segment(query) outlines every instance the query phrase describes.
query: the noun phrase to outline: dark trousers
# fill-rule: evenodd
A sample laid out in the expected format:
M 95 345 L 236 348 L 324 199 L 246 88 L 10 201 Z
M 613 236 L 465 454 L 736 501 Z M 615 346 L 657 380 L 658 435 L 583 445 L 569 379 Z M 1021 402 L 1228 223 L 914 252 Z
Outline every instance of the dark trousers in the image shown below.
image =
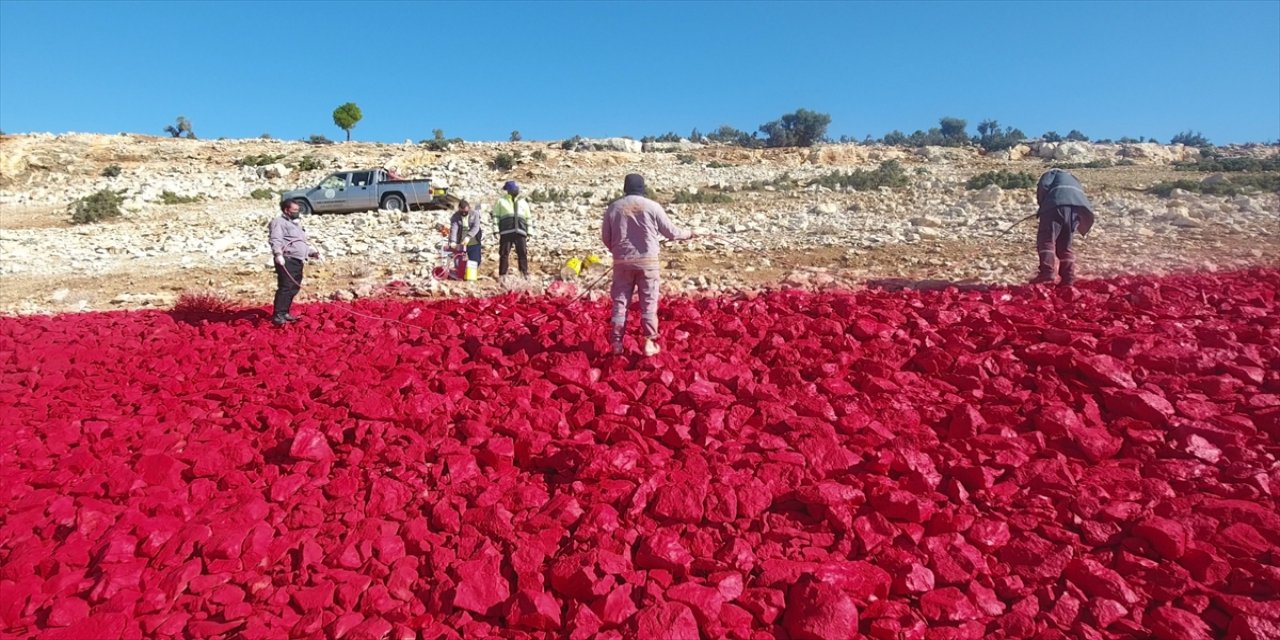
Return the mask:
M 467 256 L 469 261 L 476 262 L 478 266 L 481 261 L 482 253 L 482 245 L 476 244 L 478 245 L 470 245 L 466 247 Z
M 297 258 L 285 257 L 285 266 L 275 265 L 277 277 L 277 290 L 275 295 L 273 313 L 275 317 L 282 317 L 289 313 L 294 298 L 299 291 L 303 277 L 303 261 Z
M 1072 240 L 1079 223 L 1079 217 L 1075 207 L 1068 206 L 1046 207 L 1040 211 L 1037 235 L 1037 252 L 1039 256 L 1039 278 L 1053 278 L 1056 260 L 1059 274 L 1066 283 L 1074 280 L 1074 255 L 1072 249 Z
M 512 247 L 514 247 L 517 255 L 519 269 L 522 275 L 528 276 L 528 263 L 526 241 L 526 236 L 514 233 L 501 235 L 499 250 L 499 276 L 507 275 L 509 268 L 509 254 Z

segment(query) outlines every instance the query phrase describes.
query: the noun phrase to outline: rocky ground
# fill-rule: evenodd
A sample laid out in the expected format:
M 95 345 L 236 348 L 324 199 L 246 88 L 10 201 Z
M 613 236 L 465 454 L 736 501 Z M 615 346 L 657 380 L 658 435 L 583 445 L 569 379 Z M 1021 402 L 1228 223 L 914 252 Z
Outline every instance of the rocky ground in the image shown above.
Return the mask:
M 527 193 L 556 189 L 560 199 L 536 205 L 536 234 L 530 242 L 535 275 L 529 284 L 496 281 L 496 242 L 488 244 L 479 283 L 442 283 L 431 280 L 447 212 L 375 212 L 307 217 L 305 225 L 325 259 L 309 268 L 302 299 L 371 296 L 389 282 L 404 281 L 418 295 L 482 295 L 507 287 L 542 288 L 558 277 L 567 258 L 601 252 L 598 218 L 628 172 L 642 172 L 676 221 L 713 237 L 669 247 L 664 282 L 668 291 L 711 292 L 746 288 L 852 286 L 883 279 L 994 283 L 1022 282 L 1034 270 L 1033 224 L 1029 222 L 1004 236 L 1000 231 L 1033 210 L 1034 190 L 966 189 L 963 181 L 976 174 L 999 169 L 1037 174 L 1056 163 L 1125 159 L 1123 166 L 1076 170 L 1098 208 L 1099 225 L 1077 244 L 1082 277 L 1275 265 L 1280 254 L 1280 196 L 1273 193 L 1220 197 L 1178 192 L 1164 199 L 1142 191 L 1158 180 L 1219 180 L 1221 176 L 1173 170 L 1172 162 L 1195 159 L 1196 149 L 1155 145 L 1039 144 L 990 155 L 967 149 L 835 145 L 805 150 L 758 150 L 686 144 L 646 149 L 631 140 L 605 140 L 569 152 L 556 143 L 467 143 L 440 154 L 414 144 L 351 143 L 323 146 L 276 140 L 175 140 L 132 135 L 36 134 L 0 138 L 0 312 L 41 313 L 113 308 L 168 307 L 184 292 L 207 292 L 250 304 L 266 304 L 275 286 L 265 234 L 277 201 L 250 197 L 255 190 L 279 191 L 316 183 L 329 171 L 386 165 L 408 176 L 447 181 L 453 192 L 487 208 L 505 179 L 519 179 Z M 809 183 L 834 171 L 869 169 L 890 158 L 903 164 L 911 180 L 908 188 L 867 191 L 832 190 Z M 125 191 L 125 216 L 110 222 L 77 226 L 68 223 L 67 203 L 104 187 Z M 720 204 L 669 204 L 678 193 L 724 194 Z M 164 191 L 201 198 L 196 203 L 168 205 L 157 202 Z M 264 167 L 237 166 L 238 159 L 265 154 L 282 157 Z M 518 161 L 510 172 L 491 168 L 499 153 L 512 154 Z M 1259 156 L 1276 152 L 1275 146 L 1233 150 Z M 308 156 L 321 167 L 301 172 L 294 167 Z M 112 164 L 121 169 L 115 178 L 101 175 Z

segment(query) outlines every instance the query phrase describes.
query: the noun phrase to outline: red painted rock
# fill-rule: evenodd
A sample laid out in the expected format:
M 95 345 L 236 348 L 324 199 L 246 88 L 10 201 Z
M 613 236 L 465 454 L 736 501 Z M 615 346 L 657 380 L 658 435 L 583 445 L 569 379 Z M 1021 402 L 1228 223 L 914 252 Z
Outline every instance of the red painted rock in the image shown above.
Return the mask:
M 806 576 L 792 587 L 787 597 L 787 604 L 782 623 L 790 637 L 795 640 L 836 640 L 857 638 L 858 634 L 858 611 L 851 597 L 837 588 Z
M 640 640 L 700 640 L 701 636 L 695 616 L 687 606 L 680 603 L 664 602 L 647 607 L 636 614 L 636 626 L 635 639 Z
M 1144 625 L 1150 629 L 1153 638 L 1157 640 L 1209 640 L 1213 637 L 1209 627 L 1199 616 L 1190 612 L 1170 606 L 1161 606 L 1148 611 L 1143 619 Z
M 1145 540 L 1163 557 L 1172 560 L 1180 559 L 1185 552 L 1190 535 L 1186 527 L 1177 521 L 1161 517 L 1153 516 L 1136 525 L 1133 530 L 1133 534 Z
M 932 622 L 942 622 L 955 623 L 978 619 L 980 615 L 977 609 L 965 593 L 954 587 L 946 587 L 923 594 L 920 598 L 920 609 L 925 618 Z
M 500 604 L 506 601 L 510 595 L 510 584 L 507 578 L 501 574 L 501 557 L 495 552 L 481 553 L 480 558 L 460 563 L 458 569 L 459 576 L 453 606 L 483 615 L 487 615 Z
M 323 461 L 333 457 L 333 453 L 324 434 L 314 428 L 302 428 L 295 435 L 289 451 L 290 455 L 299 459 L 317 461 Z

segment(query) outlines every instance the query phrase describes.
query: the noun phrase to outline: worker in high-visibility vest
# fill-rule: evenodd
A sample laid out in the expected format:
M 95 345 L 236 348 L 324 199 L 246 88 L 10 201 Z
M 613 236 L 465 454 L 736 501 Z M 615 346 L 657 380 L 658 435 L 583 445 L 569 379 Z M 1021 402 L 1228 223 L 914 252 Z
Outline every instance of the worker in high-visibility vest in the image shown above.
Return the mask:
M 503 187 L 504 195 L 493 205 L 492 216 L 499 233 L 499 276 L 505 276 L 509 269 L 509 254 L 512 247 L 516 251 L 519 270 L 523 276 L 528 277 L 529 272 L 526 241 L 532 230 L 531 206 L 527 199 L 520 195 L 519 185 L 514 181 L 507 181 Z

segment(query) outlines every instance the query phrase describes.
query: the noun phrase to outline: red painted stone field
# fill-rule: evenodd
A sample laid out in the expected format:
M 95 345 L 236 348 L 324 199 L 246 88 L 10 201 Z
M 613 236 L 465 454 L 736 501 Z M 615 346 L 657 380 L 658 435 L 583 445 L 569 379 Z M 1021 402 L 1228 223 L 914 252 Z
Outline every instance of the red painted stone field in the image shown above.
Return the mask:
M 129 312 L 0 319 L 0 629 L 6 637 L 79 638 L 855 638 L 1280 638 L 1280 297 L 1280 271 L 1090 281 L 1074 291 L 1027 288 L 935 292 L 767 293 L 752 298 L 667 299 L 662 313 L 666 352 L 655 358 L 606 356 L 604 304 L 515 297 L 443 302 L 371 301 L 353 308 L 400 324 L 353 316 L 346 306 L 304 305 L 302 322 L 279 331 L 255 312 Z

